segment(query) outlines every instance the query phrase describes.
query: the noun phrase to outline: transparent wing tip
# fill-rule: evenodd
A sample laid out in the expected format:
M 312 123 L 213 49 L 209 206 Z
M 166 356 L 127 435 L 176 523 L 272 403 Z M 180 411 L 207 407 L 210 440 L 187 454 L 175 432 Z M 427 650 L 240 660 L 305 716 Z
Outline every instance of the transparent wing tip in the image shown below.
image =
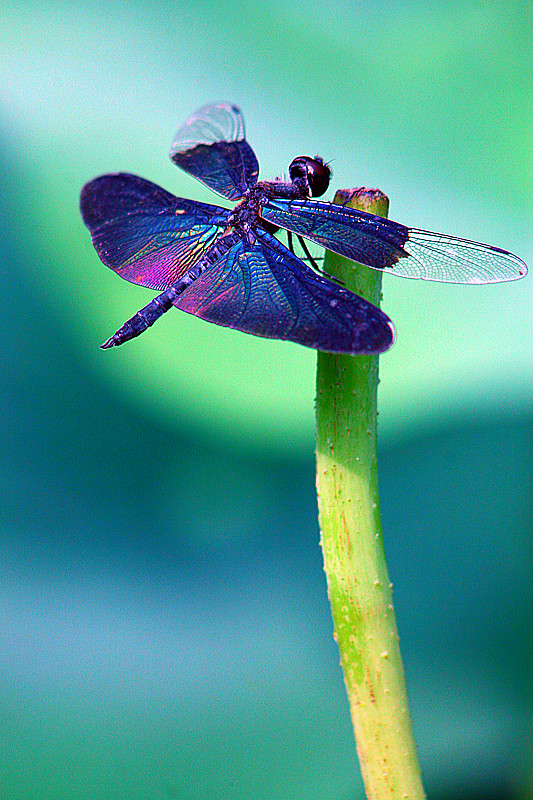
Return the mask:
M 406 257 L 404 262 L 400 261 L 392 266 L 389 271 L 407 277 L 461 284 L 486 284 L 513 281 L 523 278 L 528 272 L 528 267 L 522 259 L 508 251 L 494 246 L 460 238 L 414 228 L 410 230 L 405 246 Z
M 221 141 L 231 142 L 244 140 L 245 136 L 244 120 L 240 109 L 235 103 L 218 102 L 205 105 L 199 109 L 180 127 L 173 140 L 170 152 L 171 156 L 188 150 L 201 144 L 208 145 Z

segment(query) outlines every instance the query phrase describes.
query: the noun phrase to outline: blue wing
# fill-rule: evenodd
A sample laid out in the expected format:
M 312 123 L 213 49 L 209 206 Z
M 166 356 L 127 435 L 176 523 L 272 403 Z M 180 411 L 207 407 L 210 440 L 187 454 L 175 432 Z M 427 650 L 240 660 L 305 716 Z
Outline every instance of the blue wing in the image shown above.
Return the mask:
M 244 121 L 239 108 L 235 105 L 224 103 L 217 103 L 202 107 L 179 129 L 172 144 L 170 155 L 172 161 L 181 168 L 221 195 L 233 201 L 243 197 L 248 188 L 257 182 L 259 167 L 255 154 L 245 139 Z
M 394 340 L 394 328 L 389 318 L 376 307 L 356 295 L 316 274 L 267 232 L 258 230 L 256 242 L 250 247 L 243 238 L 226 255 L 200 275 L 174 302 L 175 307 L 211 322 L 259 336 L 287 340 L 324 351 L 353 354 L 367 354 L 383 352 L 391 346 Z
M 365 265 L 404 277 L 454 283 L 474 284 L 493 283 L 514 280 L 522 277 L 528 272 L 525 263 L 512 253 L 495 247 L 459 238 L 403 226 L 395 222 L 341 205 L 311 200 L 288 200 L 275 198 L 268 201 L 261 213 L 267 221 L 313 240 L 324 247 Z
M 100 176 L 84 186 L 81 194 L 80 205 L 83 219 L 90 231 L 93 243 L 101 260 L 123 278 L 139 285 L 162 291 L 180 278 L 189 270 L 226 226 L 229 213 L 227 209 L 176 197 L 149 181 L 131 174 L 119 173 Z

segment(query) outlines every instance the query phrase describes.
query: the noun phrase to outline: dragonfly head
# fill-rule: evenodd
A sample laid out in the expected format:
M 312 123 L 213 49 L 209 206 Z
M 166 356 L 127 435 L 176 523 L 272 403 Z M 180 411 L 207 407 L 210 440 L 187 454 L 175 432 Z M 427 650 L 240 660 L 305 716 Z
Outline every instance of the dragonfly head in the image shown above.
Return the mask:
M 331 174 L 331 170 L 318 155 L 313 158 L 306 156 L 299 156 L 292 161 L 289 167 L 289 174 L 292 182 L 304 178 L 307 182 L 309 189 L 308 195 L 315 197 L 321 196 L 327 191 Z

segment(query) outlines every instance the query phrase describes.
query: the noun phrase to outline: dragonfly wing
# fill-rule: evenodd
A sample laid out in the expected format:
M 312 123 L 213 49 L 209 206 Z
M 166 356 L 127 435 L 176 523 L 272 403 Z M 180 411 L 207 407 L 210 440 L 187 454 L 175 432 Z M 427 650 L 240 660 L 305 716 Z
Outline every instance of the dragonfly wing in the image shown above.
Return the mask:
M 407 258 L 398 263 L 397 267 L 390 270 L 393 274 L 398 274 L 407 277 L 462 284 L 477 284 L 496 283 L 515 280 L 524 277 L 528 270 L 526 264 L 517 256 L 505 250 L 492 246 L 460 238 L 413 228 L 409 230 L 408 240 L 405 246 Z
M 324 247 L 356 261 L 381 270 L 390 268 L 406 255 L 403 248 L 408 236 L 407 228 L 384 218 L 332 203 L 312 200 L 289 200 L 272 198 L 264 206 L 260 215 L 268 221 L 310 239 Z
M 398 223 L 355 209 L 321 201 L 305 200 L 288 200 L 273 198 L 263 207 L 262 216 L 270 222 L 313 240 L 324 247 L 365 265 L 404 277 L 454 283 L 493 283 L 518 279 L 527 274 L 527 267 L 521 259 L 505 250 L 472 241 L 416 229 L 410 229 Z
M 258 230 L 255 245 L 249 246 L 244 239 L 232 248 L 226 255 L 203 273 L 174 303 L 177 308 L 214 323 L 263 337 L 287 340 L 324 351 L 354 354 L 367 354 L 383 352 L 391 346 L 394 340 L 394 328 L 388 317 L 376 307 L 349 291 L 317 275 L 271 235 Z
M 225 103 L 217 103 L 202 107 L 179 129 L 172 144 L 170 155 L 172 161 L 178 166 L 224 197 L 234 201 L 242 197 L 250 186 L 258 181 L 259 167 L 256 156 L 245 138 L 244 120 L 238 106 Z
M 229 210 L 222 208 L 176 197 L 155 184 L 134 175 L 120 173 L 100 176 L 84 186 L 81 195 L 80 204 L 83 220 L 90 231 L 93 243 L 101 260 L 123 278 L 138 285 L 158 290 L 166 289 L 189 270 L 226 226 Z

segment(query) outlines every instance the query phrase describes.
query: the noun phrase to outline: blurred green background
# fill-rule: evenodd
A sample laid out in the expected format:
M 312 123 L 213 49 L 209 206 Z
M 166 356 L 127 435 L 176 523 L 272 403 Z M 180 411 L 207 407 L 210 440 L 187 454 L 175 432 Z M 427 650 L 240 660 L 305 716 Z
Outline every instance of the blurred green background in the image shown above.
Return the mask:
M 217 203 L 217 197 L 170 164 L 167 150 L 177 127 L 199 106 L 220 98 L 240 104 L 266 180 L 281 174 L 295 155 L 318 153 L 333 163 L 333 187 L 378 186 L 391 197 L 391 219 L 509 248 L 533 265 L 533 10 L 524 2 L 322 2 L 130 2 L 13 2 L 2 5 L 0 138 L 3 180 L 0 249 L 3 282 L 1 570 L 1 725 L 0 797 L 4 800 L 164 800 L 292 798 L 350 800 L 363 796 L 322 572 L 314 492 L 314 352 L 290 344 L 259 340 L 171 311 L 147 335 L 105 354 L 97 347 L 152 295 L 117 278 L 98 261 L 77 209 L 82 183 L 105 171 L 133 171 L 180 195 Z M 485 287 L 444 286 L 384 277 L 384 309 L 396 323 L 399 341 L 381 360 L 380 413 L 382 509 L 389 564 L 425 784 L 431 798 L 531 797 L 531 443 L 532 280 Z

